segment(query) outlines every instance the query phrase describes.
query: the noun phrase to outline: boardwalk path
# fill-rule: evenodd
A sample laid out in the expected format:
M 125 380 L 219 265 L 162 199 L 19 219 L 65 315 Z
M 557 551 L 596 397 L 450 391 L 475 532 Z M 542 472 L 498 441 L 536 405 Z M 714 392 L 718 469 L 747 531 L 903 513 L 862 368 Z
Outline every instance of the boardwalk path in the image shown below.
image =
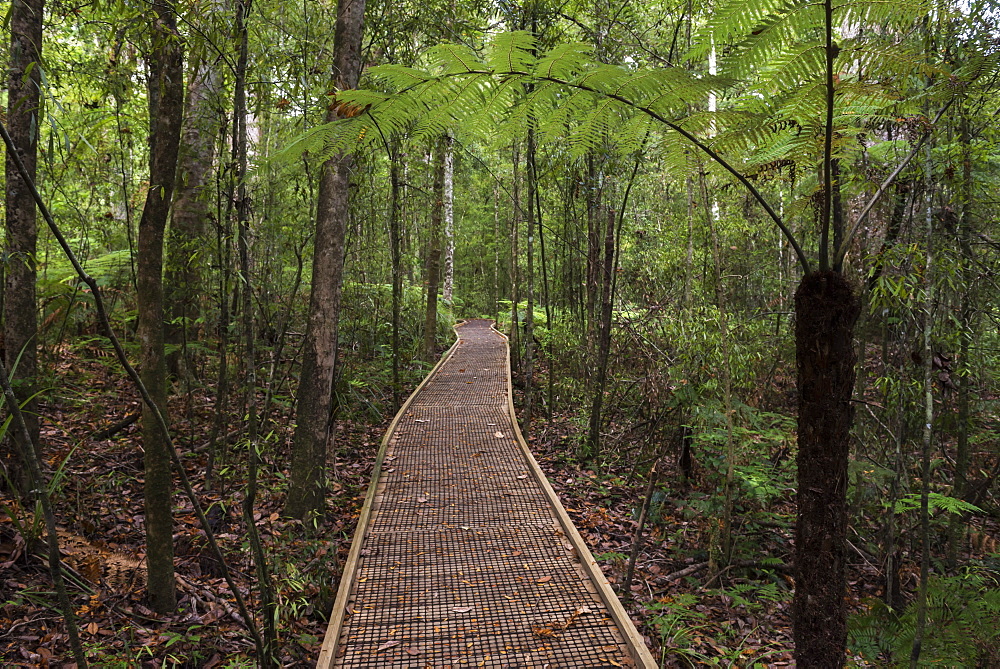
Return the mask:
M 377 484 L 370 491 L 317 667 L 461 667 L 558 668 L 656 666 L 544 478 L 510 419 L 507 342 L 484 321 L 470 321 L 458 327 L 459 341 L 400 412 L 386 439 L 375 474 Z

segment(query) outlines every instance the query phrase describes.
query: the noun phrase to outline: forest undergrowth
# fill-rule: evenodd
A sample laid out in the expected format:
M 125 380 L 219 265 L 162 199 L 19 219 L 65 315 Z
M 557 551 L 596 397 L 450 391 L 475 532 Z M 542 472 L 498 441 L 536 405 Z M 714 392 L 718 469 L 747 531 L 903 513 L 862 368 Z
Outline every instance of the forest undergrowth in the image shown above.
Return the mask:
M 73 599 L 83 639 L 94 665 L 104 667 L 178 667 L 199 668 L 254 666 L 252 645 L 190 505 L 181 494 L 175 495 L 175 557 L 179 605 L 175 616 L 157 616 L 146 607 L 141 562 L 144 551 L 141 434 L 137 423 L 104 440 L 90 436 L 140 409 L 132 388 L 107 358 L 87 358 L 80 350 L 62 352 L 50 395 L 43 405 L 43 442 L 54 487 L 64 564 L 70 569 Z M 269 448 L 260 475 L 260 494 L 255 515 L 269 557 L 279 602 L 282 662 L 287 666 L 311 666 L 319 649 L 368 480 L 379 441 L 390 416 L 382 424 L 344 419 L 338 423 L 340 448 L 326 516 L 310 527 L 280 516 L 284 495 L 286 447 Z M 66 632 L 54 600 L 41 542 L 27 545 L 43 531 L 40 522 L 9 498 L 0 498 L 0 519 L 0 629 L 0 665 L 7 667 L 72 667 Z M 240 420 L 229 421 L 231 433 L 222 436 L 213 481 L 206 481 L 209 436 L 214 418 L 213 392 L 198 388 L 190 396 L 180 393 L 171 400 L 172 425 L 185 465 L 241 590 L 257 612 L 245 528 L 240 509 L 245 483 L 246 446 L 234 440 Z M 288 444 L 291 431 L 289 404 L 276 401 L 269 428 L 271 444 Z
M 622 593 L 647 485 L 642 443 L 630 443 L 625 424 L 609 425 L 610 447 L 599 461 L 587 462 L 576 457 L 586 431 L 580 416 L 559 412 L 550 418 L 536 416 L 528 437 L 536 456 L 587 543 L 663 666 L 793 667 L 791 621 L 794 488 L 778 485 L 763 498 L 739 498 L 730 555 L 720 553 L 719 479 L 711 464 L 695 462 L 691 477 L 683 478 L 674 453 L 665 454 L 650 505 L 629 593 Z M 71 593 L 86 647 L 97 667 L 253 667 L 253 648 L 187 499 L 175 495 L 175 559 L 180 602 L 176 615 L 159 617 L 146 607 L 141 563 L 144 551 L 141 436 L 136 423 L 104 439 L 92 436 L 139 410 L 132 389 L 109 360 L 79 346 L 61 351 L 41 413 L 43 442 L 57 509 L 64 563 L 70 570 Z M 256 519 L 267 549 L 279 601 L 281 660 L 286 667 L 311 666 L 319 649 L 381 436 L 391 416 L 376 421 L 367 413 L 338 421 L 336 477 L 324 517 L 310 527 L 282 517 L 291 406 L 278 400 L 271 416 Z M 0 518 L 0 662 L 6 667 L 71 667 L 68 640 L 44 561 L 41 520 L 3 497 Z M 198 388 L 187 394 L 178 388 L 170 405 L 173 426 L 184 462 L 244 595 L 255 601 L 244 521 L 240 513 L 246 454 L 234 417 L 216 460 L 214 480 L 207 481 L 208 442 L 215 411 L 212 389 Z M 862 617 L 883 594 L 885 575 L 859 540 L 851 544 L 851 608 Z M 789 483 L 794 454 L 779 451 L 771 462 L 774 480 Z M 904 560 L 898 573 L 904 594 L 914 592 L 919 568 L 913 558 Z M 851 528 L 858 538 L 878 531 L 877 519 L 857 521 Z M 997 547 L 987 541 L 965 559 L 981 559 Z M 998 537 L 996 523 L 979 521 L 981 535 Z M 775 398 L 786 397 L 779 374 L 770 391 Z M 852 654 L 854 666 L 876 666 L 858 654 Z

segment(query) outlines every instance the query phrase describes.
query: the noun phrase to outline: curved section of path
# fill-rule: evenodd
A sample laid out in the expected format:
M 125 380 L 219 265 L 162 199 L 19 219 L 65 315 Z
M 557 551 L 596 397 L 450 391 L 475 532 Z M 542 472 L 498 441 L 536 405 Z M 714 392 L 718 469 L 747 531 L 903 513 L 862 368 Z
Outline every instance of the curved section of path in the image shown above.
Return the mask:
M 384 441 L 317 667 L 396 667 L 419 668 L 473 667 L 542 668 L 651 667 L 656 665 L 526 447 L 512 417 L 507 342 L 486 320 L 460 324 L 458 340 L 396 417 Z

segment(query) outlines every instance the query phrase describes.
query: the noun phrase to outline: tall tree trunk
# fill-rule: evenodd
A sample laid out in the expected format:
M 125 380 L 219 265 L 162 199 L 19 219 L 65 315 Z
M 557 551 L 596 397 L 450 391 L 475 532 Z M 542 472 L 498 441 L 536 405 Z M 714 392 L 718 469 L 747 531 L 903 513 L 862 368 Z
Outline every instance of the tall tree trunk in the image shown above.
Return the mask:
M 390 157 L 390 179 L 391 185 L 389 215 L 389 228 L 392 281 L 392 331 L 391 335 L 392 359 L 392 388 L 394 409 L 398 409 L 401 404 L 400 361 L 400 327 L 402 304 L 402 282 L 403 274 L 401 252 L 401 198 L 399 162 L 400 158 L 398 147 L 393 145 Z
M 189 365 L 187 345 L 194 333 L 192 327 L 200 315 L 199 300 L 202 294 L 201 274 L 205 261 L 202 253 L 205 243 L 205 223 L 208 217 L 208 177 L 213 165 L 216 145 L 214 134 L 221 80 L 216 68 L 201 55 L 191 68 L 178 161 L 177 181 L 166 250 L 165 293 L 167 319 L 165 335 L 166 344 L 176 347 L 168 356 L 168 369 L 172 375 L 190 377 L 193 372 Z
M 19 403 L 24 406 L 23 414 L 30 440 L 25 440 L 23 432 L 16 430 L 0 444 L 0 468 L 7 469 L 7 477 L 0 476 L 0 488 L 7 479 L 23 494 L 29 489 L 27 471 L 22 457 L 30 457 L 32 442 L 38 442 L 39 426 L 36 402 L 28 399 L 35 395 L 37 366 L 36 244 L 37 240 L 36 207 L 30 188 L 19 175 L 10 155 L 6 159 L 5 219 L 7 240 L 3 302 L 3 343 L 4 361 Z M 13 0 L 10 9 L 11 40 L 8 67 L 8 99 L 7 116 L 8 132 L 18 148 L 18 153 L 32 181 L 36 178 L 38 132 L 40 125 L 40 96 L 42 31 L 44 0 Z
M 604 243 L 604 257 L 600 274 L 603 279 L 601 295 L 601 306 L 597 345 L 596 374 L 592 388 L 592 396 L 587 443 L 585 457 L 594 457 L 599 454 L 601 445 L 600 431 L 602 424 L 603 397 L 605 390 L 609 358 L 610 354 L 614 266 L 615 252 L 615 213 L 613 209 L 608 209 Z
M 540 190 L 537 186 L 537 175 L 534 202 L 536 216 L 537 228 L 539 241 L 540 261 L 542 273 L 542 286 L 544 305 L 546 316 L 546 328 L 548 332 L 552 332 L 552 315 L 548 268 L 541 202 Z M 549 348 L 547 352 L 548 364 L 546 413 L 547 419 L 551 422 L 555 393 L 554 386 L 556 357 L 552 354 L 552 337 L 548 338 Z M 533 170 L 537 169 L 533 165 Z
M 169 0 L 155 0 L 153 4 L 152 49 L 149 60 L 150 144 L 150 183 L 139 225 L 137 264 L 138 336 L 140 346 L 141 377 L 153 401 L 165 413 L 167 405 L 162 274 L 164 233 L 173 192 L 183 110 L 183 67 L 182 44 L 177 31 L 174 4 Z M 151 407 L 144 405 L 142 420 L 145 474 L 145 499 L 149 605 L 159 613 L 172 613 L 176 604 L 173 561 L 172 483 L 170 447 Z
M 510 261 L 511 299 L 512 303 L 510 337 L 511 359 L 512 373 L 517 374 L 520 370 L 520 330 L 519 317 L 520 281 L 519 248 L 519 225 L 522 213 L 521 206 L 519 164 L 519 148 L 515 143 L 512 159 L 512 213 L 510 229 Z
M 445 140 L 443 187 L 443 205 L 445 246 L 443 288 L 443 300 L 450 307 L 453 301 L 454 281 L 454 264 L 455 242 L 454 219 L 454 164 L 453 139 L 450 134 L 446 134 Z
M 960 123 L 960 144 L 962 148 L 962 182 L 960 186 L 961 213 L 959 234 L 962 295 L 960 300 L 959 345 L 958 365 L 960 373 L 956 374 L 958 383 L 956 452 L 955 457 L 955 475 L 952 496 L 964 500 L 968 491 L 968 477 L 970 461 L 969 425 L 971 414 L 972 367 L 969 359 L 974 313 L 972 295 L 975 278 L 975 269 L 972 244 L 973 206 L 974 189 L 969 121 L 967 116 L 963 111 Z M 950 522 L 948 548 L 949 565 L 957 564 L 959 540 L 963 529 L 962 517 L 953 513 Z
M 723 269 L 720 244 L 716 222 L 718 218 L 718 202 L 709 197 L 705 171 L 701 169 L 699 176 L 700 195 L 704 209 L 706 225 L 711 241 L 713 264 L 713 279 L 716 304 L 719 315 L 719 332 L 722 363 L 717 373 L 721 378 L 726 431 L 726 470 L 724 486 L 721 549 L 721 564 L 726 567 L 732 558 L 732 521 L 735 492 L 735 468 L 736 452 L 734 434 L 732 376 L 732 357 L 730 335 L 728 327 L 728 306 L 723 279 Z M 717 566 L 715 556 L 710 554 L 710 568 L 714 570 Z
M 586 237 L 587 243 L 585 290 L 587 342 L 589 358 L 593 360 L 596 349 L 596 342 L 598 337 L 597 314 L 597 301 L 600 294 L 601 240 L 601 199 L 602 189 L 598 183 L 601 176 L 595 164 L 595 158 L 588 152 L 587 159 L 587 175 L 585 181 L 585 198 L 587 229 Z M 588 384 L 593 380 L 588 377 Z
M 448 139 L 446 135 L 438 141 L 434 158 L 434 177 L 433 190 L 434 200 L 431 212 L 427 255 L 426 260 L 426 284 L 427 288 L 424 331 L 424 358 L 429 362 L 434 360 L 437 354 L 436 339 L 437 329 L 438 295 L 440 283 L 441 247 L 441 232 L 444 207 L 444 187 Z
M 500 194 L 499 183 L 495 183 L 493 189 L 494 236 L 493 234 L 494 256 L 494 279 L 491 291 L 492 310 L 494 321 L 499 327 L 500 269 L 500 247 L 499 200 Z
M 799 666 L 821 669 L 843 666 L 845 661 L 846 631 L 846 585 L 845 556 L 847 521 L 847 468 L 854 408 L 850 400 L 854 384 L 856 356 L 853 344 L 853 328 L 861 309 L 854 288 L 838 271 L 812 272 L 803 278 L 796 292 L 796 346 L 798 377 L 798 480 L 795 566 L 797 572 L 793 608 L 795 656 Z
M 289 517 L 302 518 L 322 510 L 325 491 L 324 477 L 328 437 L 330 433 L 344 259 L 345 230 L 349 211 L 349 183 L 354 160 L 351 154 L 338 154 L 325 162 L 321 171 L 317 202 L 312 284 L 296 415 L 297 422 L 293 443 L 290 483 L 285 512 Z M 356 88 L 361 70 L 361 45 L 365 0 L 339 0 L 334 43 L 333 91 Z M 332 122 L 339 118 L 343 107 L 332 98 L 326 120 Z
M 525 218 L 526 236 L 526 292 L 524 373 L 524 387 L 522 425 L 526 434 L 530 428 L 533 408 L 534 336 L 534 250 L 533 239 L 536 213 L 535 208 L 537 196 L 537 173 L 535 163 L 536 146 L 533 128 L 529 128 L 527 138 L 526 165 L 527 191 L 527 214 Z

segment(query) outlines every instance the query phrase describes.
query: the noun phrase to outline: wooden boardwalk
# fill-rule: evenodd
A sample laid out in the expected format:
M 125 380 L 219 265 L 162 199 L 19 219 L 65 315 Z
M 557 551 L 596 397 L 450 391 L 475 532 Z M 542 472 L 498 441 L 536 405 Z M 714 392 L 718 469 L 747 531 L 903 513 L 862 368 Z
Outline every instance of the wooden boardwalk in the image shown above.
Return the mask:
M 513 418 L 507 340 L 490 327 L 492 322 L 479 320 L 457 326 L 459 339 L 397 414 L 383 441 L 317 667 L 395 667 L 418 668 L 479 667 L 531 669 L 641 667 L 652 669 L 655 663 L 526 446 Z

